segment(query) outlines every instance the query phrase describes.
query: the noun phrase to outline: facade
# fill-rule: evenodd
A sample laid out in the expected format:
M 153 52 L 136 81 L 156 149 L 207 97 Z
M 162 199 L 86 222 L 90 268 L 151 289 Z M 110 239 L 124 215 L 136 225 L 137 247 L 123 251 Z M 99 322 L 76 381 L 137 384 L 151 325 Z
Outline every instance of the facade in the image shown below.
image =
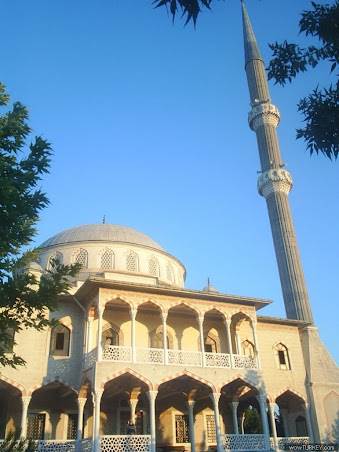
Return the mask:
M 283 166 L 276 134 L 279 117 L 278 109 L 271 104 L 263 64 L 246 10 L 243 6 L 246 71 L 249 84 L 252 107 L 249 118 L 250 127 L 256 132 L 262 168 L 258 183 L 259 192 L 267 202 L 287 315 L 286 319 L 263 316 L 261 312 L 269 300 L 220 293 L 209 284 L 202 290 L 189 290 L 184 287 L 186 271 L 182 263 L 149 237 L 131 228 L 108 224 L 86 225 L 63 231 L 40 245 L 38 262 L 32 263 L 27 270 L 39 278 L 50 266 L 53 258 L 65 264 L 79 262 L 82 267 L 68 295 L 60 296 L 57 310 L 49 315 L 59 322 L 54 328 L 40 332 L 28 330 L 15 335 L 15 350 L 28 364 L 20 369 L 0 369 L 0 438 L 12 432 L 37 441 L 40 450 L 61 451 L 181 451 L 202 452 L 282 450 L 286 443 L 299 444 L 334 441 L 338 432 L 339 414 L 339 371 L 322 343 L 313 322 L 287 198 L 292 184 L 291 176 Z

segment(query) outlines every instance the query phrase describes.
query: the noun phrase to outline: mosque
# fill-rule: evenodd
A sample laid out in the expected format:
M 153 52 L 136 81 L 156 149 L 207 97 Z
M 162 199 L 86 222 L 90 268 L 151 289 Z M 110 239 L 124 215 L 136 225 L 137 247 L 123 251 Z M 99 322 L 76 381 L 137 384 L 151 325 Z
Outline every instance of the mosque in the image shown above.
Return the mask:
M 288 194 L 292 187 L 292 178 L 282 162 L 276 130 L 279 122 L 279 111 L 271 102 L 264 65 L 246 9 L 242 3 L 246 70 L 252 108 L 249 114 L 249 126 L 256 133 L 261 165 L 257 191 L 266 199 L 286 311 L 286 318 L 267 317 L 262 313 L 269 300 L 221 293 L 209 284 L 202 290 L 187 290 L 184 285 L 186 270 L 182 262 L 148 236 L 129 227 L 107 224 L 85 225 L 66 230 L 51 237 L 39 247 L 39 260 L 29 265 L 28 271 L 39 278 L 55 258 L 65 264 L 77 262 L 82 266 L 68 295 L 60 296 L 57 310 L 51 314 L 59 322 L 53 329 L 36 332 L 28 329 L 15 336 L 15 351 L 27 361 L 26 367 L 0 369 L 0 439 L 13 431 L 36 441 L 40 451 L 151 452 L 180 451 L 203 452 L 289 450 L 285 447 L 335 441 L 339 428 L 339 371 L 320 339 L 313 321 L 288 202 Z

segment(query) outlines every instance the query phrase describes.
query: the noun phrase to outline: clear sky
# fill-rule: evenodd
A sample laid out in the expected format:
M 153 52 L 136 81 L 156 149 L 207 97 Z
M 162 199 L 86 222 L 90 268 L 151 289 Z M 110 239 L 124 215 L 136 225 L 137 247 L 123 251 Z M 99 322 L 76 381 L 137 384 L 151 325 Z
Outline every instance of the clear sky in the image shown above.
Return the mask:
M 240 4 L 237 0 L 215 1 L 213 12 L 201 14 L 196 31 L 178 20 L 174 26 L 163 8 L 154 11 L 150 0 L 0 0 L 2 20 L 0 30 L 1 78 L 15 100 L 19 100 L 29 107 L 34 134 L 41 134 L 51 141 L 55 153 L 50 174 L 42 182 L 52 204 L 41 215 L 37 244 L 60 231 L 76 225 L 100 222 L 105 213 L 107 222 L 128 225 L 148 234 L 181 260 L 187 267 L 187 288 L 202 289 L 209 275 L 215 287 L 224 292 L 268 298 L 274 302 L 260 314 L 285 316 L 265 201 L 257 194 L 256 183 L 259 161 L 255 136 L 247 124 L 249 99 L 244 70 Z M 319 83 L 328 83 L 330 76 L 326 65 L 301 76 L 292 85 L 282 88 L 271 84 L 273 102 L 279 107 L 282 117 L 279 133 L 283 157 L 294 178 L 294 187 L 290 199 L 314 315 L 322 337 L 334 356 L 338 359 L 339 250 L 338 239 L 339 166 L 320 156 L 310 157 L 303 143 L 295 140 L 295 128 L 301 125 L 296 102 Z M 248 9 L 266 62 L 271 57 L 267 42 L 298 39 L 298 14 L 311 3 L 305 0 L 248 0 Z

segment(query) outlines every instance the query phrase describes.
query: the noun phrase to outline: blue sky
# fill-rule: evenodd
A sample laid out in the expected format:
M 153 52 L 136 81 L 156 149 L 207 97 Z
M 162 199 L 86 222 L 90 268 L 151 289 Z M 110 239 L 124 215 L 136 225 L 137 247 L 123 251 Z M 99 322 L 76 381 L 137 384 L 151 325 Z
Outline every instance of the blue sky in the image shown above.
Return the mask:
M 36 244 L 59 231 L 80 224 L 99 223 L 105 213 L 108 222 L 129 225 L 148 234 L 181 260 L 187 267 L 187 287 L 199 289 L 205 285 L 208 275 L 221 292 L 269 298 L 275 301 L 261 314 L 285 316 L 265 201 L 257 194 L 256 183 L 259 161 L 255 136 L 247 126 L 249 99 L 244 70 L 240 5 L 238 1 L 215 1 L 213 12 L 201 14 L 196 30 L 177 19 L 174 27 L 164 9 L 153 10 L 150 0 L 30 0 L 1 0 L 2 22 L 0 33 L 2 79 L 14 99 L 28 105 L 34 134 L 41 134 L 50 140 L 55 152 L 50 173 L 42 183 L 52 204 L 42 213 Z M 339 212 L 338 163 L 333 163 L 321 156 L 310 157 L 303 143 L 295 140 L 295 128 L 302 124 L 295 103 L 319 83 L 328 83 L 330 76 L 326 65 L 302 75 L 293 84 L 283 88 L 271 84 L 271 94 L 282 115 L 279 135 L 283 157 L 294 178 L 294 186 L 290 200 L 315 319 L 323 339 L 337 360 L 339 356 L 337 343 L 339 291 L 338 276 L 338 236 Z M 298 39 L 298 14 L 311 3 L 307 0 L 276 2 L 265 0 L 248 0 L 248 9 L 266 62 L 271 57 L 267 42 Z

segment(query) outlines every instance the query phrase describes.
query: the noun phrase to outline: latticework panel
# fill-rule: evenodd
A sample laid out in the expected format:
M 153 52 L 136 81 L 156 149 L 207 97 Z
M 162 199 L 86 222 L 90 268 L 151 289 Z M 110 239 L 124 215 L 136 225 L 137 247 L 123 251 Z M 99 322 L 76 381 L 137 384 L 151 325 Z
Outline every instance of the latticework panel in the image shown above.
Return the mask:
M 200 352 L 194 351 L 172 350 L 168 350 L 168 364 L 179 365 L 183 365 L 196 366 L 201 367 L 202 365 L 202 353 Z
M 156 258 L 151 258 L 148 263 L 148 270 L 150 274 L 155 276 L 159 276 L 159 264 Z
M 233 367 L 236 368 L 243 368 L 252 369 L 257 368 L 257 364 L 256 359 L 257 358 L 240 355 L 233 355 Z
M 106 346 L 103 350 L 102 357 L 104 360 L 117 361 L 127 362 L 131 362 L 132 358 L 132 352 L 131 347 L 121 346 Z
M 92 440 L 90 439 L 83 439 L 81 442 L 81 451 L 84 452 L 91 452 L 92 448 Z
M 79 263 L 82 267 L 83 268 L 87 268 L 88 264 L 88 252 L 84 249 L 80 249 L 74 256 L 73 260 L 75 261 L 73 262 Z
M 242 435 L 232 434 L 223 435 L 223 443 L 225 451 L 246 451 L 251 452 L 259 450 L 264 452 L 267 448 L 265 439 L 265 435 L 261 434 L 246 434 Z
M 159 364 L 163 364 L 164 362 L 164 350 L 162 349 L 154 348 L 150 348 L 140 349 L 138 348 L 136 352 L 136 358 L 137 362 L 142 363 Z
M 108 248 L 102 252 L 102 253 L 100 257 L 100 268 L 103 270 L 112 270 L 114 267 L 114 254 L 112 250 Z
M 68 441 L 62 440 L 40 440 L 42 441 L 37 441 L 37 450 L 41 452 L 66 452 L 75 451 L 76 449 L 76 441 L 72 440 Z
M 85 354 L 84 359 L 84 369 L 87 369 L 93 366 L 95 363 L 97 359 L 97 348 L 96 348 Z
M 205 352 L 205 366 L 208 367 L 229 368 L 231 367 L 231 359 L 229 354 L 219 353 L 213 353 Z
M 135 252 L 131 252 L 127 255 L 126 260 L 126 269 L 131 272 L 137 272 L 138 270 L 138 256 Z
M 110 451 L 119 452 L 149 452 L 151 444 L 151 435 L 114 435 L 112 436 L 106 436 L 102 437 L 100 442 L 101 448 L 101 452 L 112 452 Z
M 287 450 L 287 446 L 309 445 L 309 437 L 277 437 L 278 448 L 283 450 Z

